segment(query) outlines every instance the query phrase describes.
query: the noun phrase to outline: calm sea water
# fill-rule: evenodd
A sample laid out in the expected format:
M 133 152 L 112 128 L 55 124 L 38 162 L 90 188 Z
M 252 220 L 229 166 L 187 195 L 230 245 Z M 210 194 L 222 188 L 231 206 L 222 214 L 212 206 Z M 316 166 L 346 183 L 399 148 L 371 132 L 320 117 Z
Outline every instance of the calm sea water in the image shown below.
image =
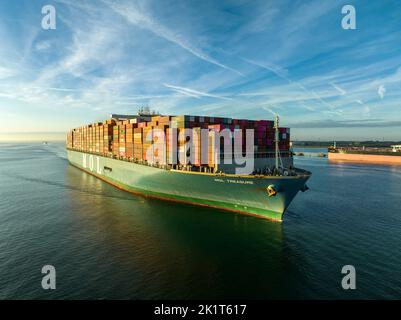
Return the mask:
M 297 165 L 314 172 L 309 184 L 311 190 L 298 196 L 291 205 L 282 224 L 220 211 L 148 199 L 123 192 L 69 165 L 62 144 L 4 144 L 0 145 L 0 298 L 80 299 L 85 298 L 97 299 L 218 298 L 282 298 L 331 299 L 376 298 L 401 299 L 401 167 L 332 163 L 322 158 L 297 158 Z M 41 288 L 41 267 L 47 264 L 55 265 L 57 273 L 57 290 L 47 292 Z M 341 267 L 348 264 L 354 265 L 357 273 L 357 291 L 344 291 L 341 287 Z

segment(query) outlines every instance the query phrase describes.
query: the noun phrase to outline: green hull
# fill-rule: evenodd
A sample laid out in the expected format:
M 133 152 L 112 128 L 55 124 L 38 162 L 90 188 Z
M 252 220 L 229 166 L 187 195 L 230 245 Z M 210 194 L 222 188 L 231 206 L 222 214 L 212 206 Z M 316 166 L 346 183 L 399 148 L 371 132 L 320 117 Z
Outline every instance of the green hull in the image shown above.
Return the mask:
M 283 214 L 297 193 L 304 186 L 310 175 L 307 171 L 302 175 L 283 177 L 264 177 L 229 175 L 210 174 L 175 170 L 167 170 L 145 165 L 71 150 L 67 150 L 69 160 L 71 164 L 117 187 L 127 191 L 161 199 L 212 207 L 252 215 L 277 221 L 282 221 Z M 276 196 L 269 197 L 266 188 L 273 184 L 278 192 Z

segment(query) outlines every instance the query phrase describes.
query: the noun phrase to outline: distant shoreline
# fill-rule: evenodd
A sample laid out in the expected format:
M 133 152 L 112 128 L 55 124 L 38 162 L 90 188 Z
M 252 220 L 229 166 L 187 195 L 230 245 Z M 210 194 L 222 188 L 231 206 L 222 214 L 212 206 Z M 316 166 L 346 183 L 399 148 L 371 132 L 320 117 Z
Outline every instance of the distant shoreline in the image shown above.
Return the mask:
M 293 145 L 293 148 L 307 148 L 316 149 L 327 148 L 331 145 L 325 145 L 321 146 L 317 145 L 312 146 L 298 145 Z
M 37 143 L 42 144 L 43 142 L 54 143 L 63 143 L 66 141 L 62 140 L 27 140 L 1 140 L 0 138 L 0 144 L 11 143 Z
M 336 141 L 336 146 L 340 148 L 353 147 L 384 148 L 388 148 L 394 145 L 400 145 L 401 141 Z M 334 141 L 325 141 L 321 142 L 313 141 L 296 141 L 291 145 L 295 148 L 326 148 L 330 147 L 334 145 Z

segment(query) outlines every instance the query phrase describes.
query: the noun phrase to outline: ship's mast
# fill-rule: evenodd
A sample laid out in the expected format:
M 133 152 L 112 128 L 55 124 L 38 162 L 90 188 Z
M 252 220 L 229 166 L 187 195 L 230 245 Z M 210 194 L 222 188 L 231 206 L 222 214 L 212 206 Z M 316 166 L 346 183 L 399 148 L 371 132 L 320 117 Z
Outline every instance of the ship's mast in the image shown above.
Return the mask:
M 277 171 L 279 167 L 279 117 L 280 116 L 276 115 L 275 122 L 275 165 Z

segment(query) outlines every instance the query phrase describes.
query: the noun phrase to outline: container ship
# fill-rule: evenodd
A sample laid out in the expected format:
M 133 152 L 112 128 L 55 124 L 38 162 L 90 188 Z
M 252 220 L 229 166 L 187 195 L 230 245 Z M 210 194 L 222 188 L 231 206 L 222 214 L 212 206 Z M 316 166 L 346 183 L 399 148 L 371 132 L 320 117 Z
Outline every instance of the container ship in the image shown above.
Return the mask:
M 111 115 L 110 119 L 73 129 L 68 132 L 66 144 L 69 163 L 119 188 L 132 193 L 160 199 L 210 207 L 282 222 L 283 214 L 299 191 L 308 190 L 306 183 L 310 176 L 310 172 L 294 167 L 290 143 L 290 129 L 279 127 L 279 120 L 251 120 L 187 115 L 177 116 L 155 115 L 139 113 L 135 115 Z
M 346 161 L 363 163 L 382 164 L 397 165 L 401 165 L 401 145 L 394 145 L 386 148 L 380 147 L 353 147 L 343 148 L 345 147 L 337 148 L 334 144 L 334 146 L 328 148 L 328 159 L 334 161 Z

